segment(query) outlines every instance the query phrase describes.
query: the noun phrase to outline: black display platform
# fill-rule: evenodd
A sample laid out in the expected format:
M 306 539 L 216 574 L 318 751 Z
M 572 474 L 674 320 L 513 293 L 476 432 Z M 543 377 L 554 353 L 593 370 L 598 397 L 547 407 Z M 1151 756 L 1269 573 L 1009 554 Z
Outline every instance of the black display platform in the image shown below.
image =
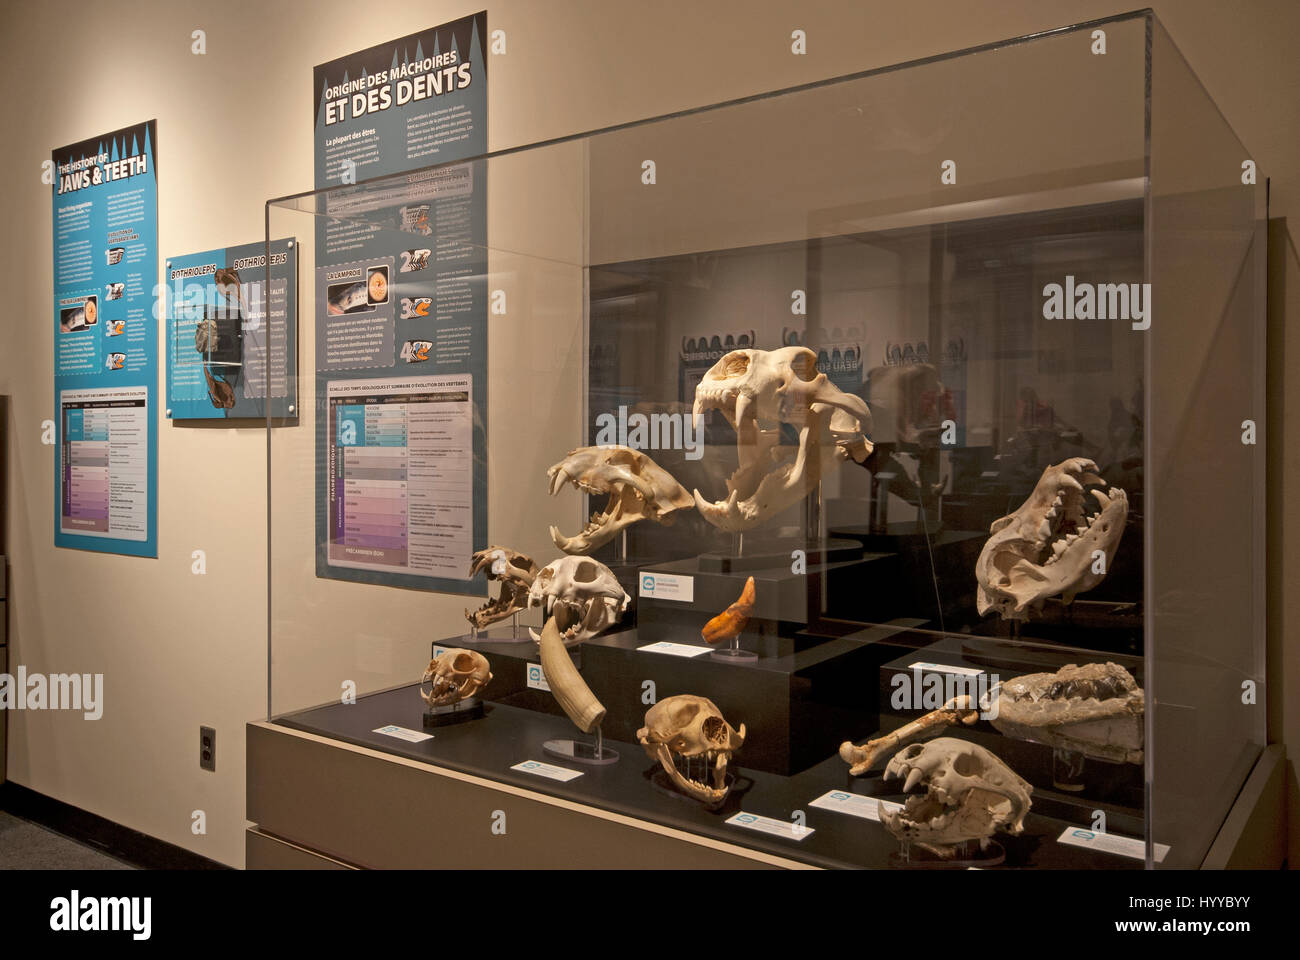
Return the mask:
M 792 540 L 779 544 L 747 545 L 743 555 L 712 553 L 644 567 L 640 572 L 637 625 L 644 636 L 671 641 L 683 631 L 697 636 L 702 626 L 737 600 L 750 576 L 755 580 L 755 604 L 751 618 L 779 624 L 787 633 L 826 617 L 869 623 L 886 622 L 897 615 L 899 561 L 895 554 L 868 552 L 855 540 L 833 539 L 817 550 L 805 542 Z M 644 579 L 660 574 L 691 578 L 694 596 L 690 602 L 658 597 L 645 589 Z M 795 549 L 804 549 L 803 570 L 795 572 Z
M 847 765 L 834 755 L 792 778 L 769 774 L 747 767 L 743 749 L 730 766 L 739 783 L 723 808 L 714 813 L 656 790 L 651 780 L 659 767 L 638 744 L 606 741 L 623 756 L 620 762 L 606 767 L 571 767 L 584 775 L 564 783 L 509 769 L 529 759 L 567 766 L 543 756 L 542 745 L 548 739 L 572 737 L 575 732 L 569 721 L 501 704 L 487 704 L 487 715 L 478 721 L 435 731 L 432 739 L 415 744 L 372 732 L 391 723 L 420 731 L 423 706 L 415 684 L 360 698 L 355 704 L 332 704 L 277 719 L 276 724 L 434 765 L 825 868 L 887 868 L 899 844 L 876 822 L 810 806 L 812 801 L 831 790 L 851 790 L 899 800 L 898 784 L 849 778 Z M 1062 869 L 1140 869 L 1143 861 L 1058 843 L 1057 838 L 1070 823 L 1031 811 L 1022 837 L 998 837 L 1007 852 L 1005 865 L 995 869 L 1029 868 Z M 800 810 L 810 831 L 801 841 L 771 836 L 723 822 L 740 811 L 787 822 Z M 644 864 L 648 869 L 672 864 Z
M 632 741 L 645 720 L 647 688 L 659 699 L 678 694 L 692 694 L 712 699 L 735 727 L 746 722 L 753 744 L 746 753 L 750 767 L 786 776 L 822 761 L 844 738 L 864 736 L 878 726 L 877 678 L 880 665 L 899 652 L 887 641 L 914 625 L 913 620 L 901 624 L 862 629 L 847 637 L 779 637 L 766 623 L 742 635 L 742 647 L 759 654 L 756 660 L 731 662 L 713 659 L 708 655 L 719 648 L 682 629 L 670 635 L 670 642 L 700 651 L 698 656 L 681 656 L 639 649 L 663 641 L 658 632 L 646 637 L 644 627 L 600 635 L 569 651 L 586 682 L 608 711 L 603 728 L 610 738 Z M 536 645 L 480 642 L 471 646 L 489 657 L 494 678 L 482 695 L 487 699 L 558 716 L 561 712 L 551 693 L 535 685 L 540 669 Z M 465 642 L 462 637 L 435 643 L 434 649 Z

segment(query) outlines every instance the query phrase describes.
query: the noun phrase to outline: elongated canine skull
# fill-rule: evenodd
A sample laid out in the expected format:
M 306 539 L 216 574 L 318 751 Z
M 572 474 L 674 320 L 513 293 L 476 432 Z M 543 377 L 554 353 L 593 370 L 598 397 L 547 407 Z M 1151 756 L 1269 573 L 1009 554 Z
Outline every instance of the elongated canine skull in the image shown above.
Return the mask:
M 430 707 L 450 705 L 477 695 L 492 679 L 489 663 L 485 657 L 477 652 L 458 648 L 448 650 L 431 660 L 421 679 L 421 685 L 432 681 L 432 689 L 428 695 L 421 688 L 420 695 Z
M 988 750 L 970 742 L 953 738 L 938 738 L 927 743 L 907 746 L 891 759 L 885 769 L 884 779 L 904 779 L 904 792 L 910 794 L 901 810 L 889 814 L 878 802 L 879 820 L 891 834 L 946 859 L 956 855 L 957 845 L 969 840 L 980 840 L 982 848 L 997 830 L 1018 836 L 1031 805 L 1032 787 Z
M 1003 619 L 1026 620 L 1031 610 L 1038 610 L 1047 598 L 1061 594 L 1067 605 L 1078 594 L 1095 588 L 1108 572 L 1127 520 L 1128 502 L 1123 489 L 1100 490 L 1094 487 L 1106 485 L 1092 460 L 1073 458 L 1046 469 L 1029 498 L 1017 512 L 992 522 L 991 533 L 976 564 L 977 604 L 980 615 L 995 609 Z M 1087 484 L 1093 488 L 1085 494 Z
M 566 482 L 589 494 L 610 494 L 604 513 L 594 513 L 586 527 L 574 537 L 566 537 L 553 525 L 550 532 L 557 547 L 569 554 L 586 554 L 609 541 L 622 530 L 645 518 L 667 524 L 672 522 L 674 512 L 693 505 L 694 499 L 670 474 L 642 452 L 625 446 L 584 446 L 570 452 L 565 459 L 549 468 L 550 492 L 553 497 Z
M 542 606 L 547 617 L 554 618 L 566 647 L 589 639 L 620 620 L 631 601 L 612 572 L 600 562 L 587 557 L 566 556 L 552 562 L 540 571 L 534 581 L 528 595 L 528 606 Z M 530 628 L 531 637 L 540 643 L 540 635 Z
M 506 547 L 491 546 L 473 554 L 469 575 L 470 579 L 481 572 L 485 573 L 489 581 L 498 581 L 501 585 L 500 593 L 495 599 L 491 598 L 475 611 L 464 610 L 467 620 L 475 627 L 481 629 L 523 610 L 527 606 L 528 592 L 538 571 L 537 565 L 530 557 Z
M 730 789 L 726 782 L 727 767 L 731 757 L 744 743 L 746 728 L 742 722 L 738 731 L 728 724 L 715 704 L 707 698 L 691 695 L 676 695 L 661 700 L 647 711 L 644 725 L 636 735 L 649 756 L 658 761 L 677 789 L 713 809 L 724 803 Z
M 1112 662 L 1065 666 L 1056 672 L 1025 675 L 1006 680 L 989 692 L 989 699 L 996 697 L 996 710 L 986 710 L 994 726 L 1005 735 L 1038 742 L 1114 762 L 1142 763 L 1144 755 L 1144 693 L 1128 670 Z
M 696 417 L 711 409 L 719 409 L 735 430 L 739 466 L 727 481 L 728 499 L 710 503 L 696 489 L 694 493 L 697 509 L 711 524 L 728 531 L 748 530 L 803 499 L 816 485 L 835 457 L 863 462 L 874 448 L 865 435 L 871 431 L 871 416 L 866 404 L 858 397 L 842 392 L 816 369 L 816 354 L 806 347 L 787 347 L 772 351 L 747 349 L 728 352 L 707 372 L 696 389 L 693 412 Z M 800 438 L 797 450 L 779 445 L 782 423 L 792 426 Z

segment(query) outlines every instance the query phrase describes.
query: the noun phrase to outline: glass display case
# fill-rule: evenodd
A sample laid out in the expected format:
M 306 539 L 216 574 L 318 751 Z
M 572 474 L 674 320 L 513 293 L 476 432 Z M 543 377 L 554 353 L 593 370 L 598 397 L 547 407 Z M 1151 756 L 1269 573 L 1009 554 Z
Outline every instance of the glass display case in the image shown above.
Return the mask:
M 1198 867 L 1263 744 L 1263 189 L 1245 174 L 1248 156 L 1153 14 L 1139 13 L 390 177 L 269 201 L 267 238 L 297 237 L 304 289 L 295 419 L 269 419 L 270 721 L 814 865 L 862 867 Z

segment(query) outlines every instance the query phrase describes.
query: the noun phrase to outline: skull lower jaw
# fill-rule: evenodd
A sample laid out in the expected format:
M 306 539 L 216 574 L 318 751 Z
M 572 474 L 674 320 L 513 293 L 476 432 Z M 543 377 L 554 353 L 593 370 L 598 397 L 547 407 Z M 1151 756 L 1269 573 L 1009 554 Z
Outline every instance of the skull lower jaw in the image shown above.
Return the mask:
M 494 599 L 490 599 L 474 611 L 465 610 L 466 619 L 475 627 L 482 629 L 524 609 L 527 597 L 526 592 L 509 583 L 503 582 L 500 595 Z
M 698 490 L 693 491 L 697 510 L 711 524 L 726 531 L 739 532 L 750 529 L 803 500 L 815 489 L 834 450 L 821 441 L 821 424 L 813 424 L 801 430 L 798 448 L 792 453 L 769 442 L 745 443 L 743 435 L 738 429 L 737 449 L 740 465 L 728 480 L 729 497 L 725 500 L 707 501 Z
M 623 530 L 647 517 L 645 503 L 634 489 L 624 486 L 621 490 L 617 488 L 609 489 L 610 497 L 604 512 L 594 514 L 584 529 L 572 537 L 566 537 L 555 525 L 549 528 L 552 539 L 557 547 L 568 554 L 587 554 L 610 541 Z M 591 488 L 581 488 L 591 493 L 602 492 Z
M 666 744 L 654 744 L 653 754 L 676 788 L 683 793 L 713 809 L 721 805 L 730 793 L 730 787 L 726 786 L 726 772 L 730 751 L 709 751 L 704 755 L 713 781 L 712 785 L 687 776 L 678 768 L 678 763 L 690 758 L 672 752 Z

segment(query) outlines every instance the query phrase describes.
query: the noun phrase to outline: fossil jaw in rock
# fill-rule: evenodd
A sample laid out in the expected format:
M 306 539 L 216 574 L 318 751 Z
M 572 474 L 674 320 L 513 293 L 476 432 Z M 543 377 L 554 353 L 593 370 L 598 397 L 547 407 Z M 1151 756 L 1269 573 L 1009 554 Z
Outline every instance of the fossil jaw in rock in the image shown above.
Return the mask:
M 550 527 L 551 536 L 557 547 L 569 554 L 585 554 L 608 542 L 624 529 L 644 519 L 667 524 L 672 522 L 674 512 L 694 505 L 694 499 L 670 474 L 644 453 L 623 445 L 582 447 L 571 451 L 565 459 L 549 468 L 550 492 L 553 497 L 567 483 L 588 494 L 610 494 L 605 511 L 595 513 L 585 528 L 573 537 L 565 537 L 555 525 Z
M 739 464 L 727 482 L 728 498 L 711 503 L 697 490 L 693 492 L 697 508 L 706 521 L 726 531 L 741 531 L 752 528 L 808 496 L 835 458 L 865 461 L 874 447 L 866 437 L 871 428 L 871 415 L 864 401 L 840 390 L 816 369 L 816 354 L 806 347 L 788 347 L 772 351 L 749 349 L 732 351 L 721 358 L 704 376 L 695 391 L 693 415 L 697 417 L 712 409 L 720 410 L 736 432 L 736 446 Z M 780 444 L 782 423 L 793 428 L 800 438 L 796 450 Z
M 528 592 L 538 572 L 537 566 L 531 557 L 506 547 L 490 546 L 473 554 L 468 576 L 472 578 L 481 572 L 491 581 L 500 582 L 500 592 L 496 598 L 490 598 L 475 611 L 465 610 L 466 619 L 475 627 L 480 629 L 504 619 L 526 608 L 528 601 Z
M 740 749 L 746 735 L 745 724 L 736 730 L 727 723 L 721 712 L 710 699 L 693 695 L 676 695 L 661 700 L 647 711 L 644 726 L 637 731 L 637 738 L 651 758 L 656 759 L 677 789 L 713 809 L 722 805 L 731 790 L 726 781 L 727 768 L 733 754 Z
M 1125 668 L 1109 662 L 1103 664 L 1067 665 L 1057 672 L 1025 675 L 1005 681 L 988 694 L 996 699 L 996 710 L 988 710 L 993 726 L 1007 736 L 1039 742 L 1113 762 L 1142 763 L 1144 754 L 1144 692 Z
M 1073 458 L 1045 469 L 1033 492 L 1019 510 L 994 522 L 976 565 L 977 607 L 981 615 L 995 609 L 1003 619 L 1024 620 L 1050 596 L 1061 595 L 1067 605 L 1078 594 L 1094 588 L 1107 576 L 1127 519 L 1128 505 L 1126 493 L 1120 488 L 1095 489 L 1105 484 L 1092 460 Z
M 904 792 L 910 795 L 901 809 L 891 813 L 878 803 L 879 821 L 898 839 L 913 843 L 943 859 L 956 857 L 963 842 L 978 839 L 983 847 L 991 836 L 999 830 L 1016 836 L 1023 831 L 1024 819 L 1030 808 L 1033 788 L 990 751 L 975 744 L 954 738 L 939 738 L 923 744 L 911 744 L 894 756 L 887 764 L 883 779 L 904 779 Z

